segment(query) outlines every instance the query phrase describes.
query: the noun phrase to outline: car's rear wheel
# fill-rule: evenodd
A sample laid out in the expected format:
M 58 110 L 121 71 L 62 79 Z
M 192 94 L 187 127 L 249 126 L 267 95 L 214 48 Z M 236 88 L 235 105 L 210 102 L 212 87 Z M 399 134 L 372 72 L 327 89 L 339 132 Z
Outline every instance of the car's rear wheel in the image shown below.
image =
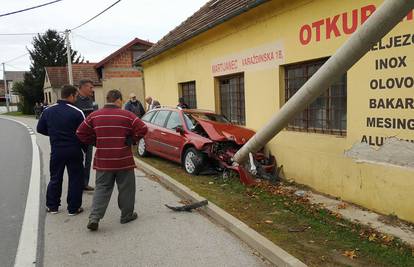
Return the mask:
M 202 169 L 205 161 L 205 158 L 203 154 L 195 149 L 196 148 L 190 148 L 186 150 L 183 160 L 183 165 L 185 169 L 186 172 L 193 175 L 198 175 Z
M 146 148 L 146 143 L 144 139 L 145 138 L 141 138 L 139 141 L 138 146 L 138 155 L 142 157 L 148 156 L 148 152 Z

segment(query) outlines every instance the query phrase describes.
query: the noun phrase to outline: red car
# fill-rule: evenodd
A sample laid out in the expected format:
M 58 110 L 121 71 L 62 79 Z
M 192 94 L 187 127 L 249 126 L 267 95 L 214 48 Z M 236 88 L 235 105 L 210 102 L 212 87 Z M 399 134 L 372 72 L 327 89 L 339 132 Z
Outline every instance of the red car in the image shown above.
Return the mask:
M 227 168 L 234 169 L 232 166 L 232 158 L 237 151 L 244 144 L 256 133 L 244 127 L 232 124 L 223 116 L 210 111 L 191 109 L 163 108 L 159 108 L 148 112 L 142 117 L 148 128 L 148 133 L 139 141 L 138 148 L 138 154 L 143 157 L 150 153 L 167 159 L 182 164 L 187 173 L 197 175 L 206 166 L 211 165 L 222 170 Z M 263 152 L 253 154 L 253 160 L 260 170 L 266 173 L 273 173 L 275 165 L 274 158 L 265 156 Z

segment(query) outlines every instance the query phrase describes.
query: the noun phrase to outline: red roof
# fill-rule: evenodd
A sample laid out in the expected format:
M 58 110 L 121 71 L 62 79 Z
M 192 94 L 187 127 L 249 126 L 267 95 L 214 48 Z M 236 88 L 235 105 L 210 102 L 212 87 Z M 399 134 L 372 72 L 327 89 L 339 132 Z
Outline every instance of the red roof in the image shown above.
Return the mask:
M 139 44 L 150 47 L 154 44 L 153 43 L 137 38 L 134 39 L 119 49 L 111 54 L 107 57 L 102 60 L 95 65 L 96 70 L 97 69 L 101 67 L 107 63 L 109 61 L 118 55 L 124 52 L 130 48 L 136 45 L 140 45 Z
M 198 35 L 211 29 L 216 26 L 256 7 L 269 1 L 270 0 L 211 0 L 204 5 L 200 9 L 174 29 L 171 31 L 138 58 L 137 63 L 141 63 L 164 52 L 165 51 L 178 45 Z
M 80 64 L 72 64 L 72 69 L 74 85 L 78 85 L 79 81 L 83 79 L 87 79 L 92 80 L 95 86 L 99 86 L 102 84 L 98 77 L 98 75 L 94 67 L 95 63 L 84 63 Z M 69 84 L 67 66 L 60 66 L 56 67 L 45 67 L 52 88 L 58 88 L 66 84 Z

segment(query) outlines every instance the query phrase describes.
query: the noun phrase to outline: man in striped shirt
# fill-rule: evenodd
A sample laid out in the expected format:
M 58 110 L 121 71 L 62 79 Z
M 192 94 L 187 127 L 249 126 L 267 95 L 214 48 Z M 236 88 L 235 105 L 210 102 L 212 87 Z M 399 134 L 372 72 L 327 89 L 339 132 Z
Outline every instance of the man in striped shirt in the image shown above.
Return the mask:
M 87 228 L 93 231 L 98 230 L 99 220 L 103 218 L 111 196 L 115 181 L 119 190 L 118 205 L 121 210 L 121 223 L 126 223 L 136 219 L 138 214 L 134 212 L 135 194 L 135 177 L 134 173 L 135 163 L 132 153 L 130 141 L 136 142 L 146 134 L 147 128 L 145 124 L 132 112 L 121 109 L 122 105 L 122 96 L 119 90 L 110 90 L 106 96 L 107 104 L 101 109 L 91 113 L 79 127 L 77 131 L 77 136 L 84 144 L 96 144 L 96 151 L 93 164 L 93 167 L 96 171 L 96 184 L 91 213 L 89 217 L 89 221 Z

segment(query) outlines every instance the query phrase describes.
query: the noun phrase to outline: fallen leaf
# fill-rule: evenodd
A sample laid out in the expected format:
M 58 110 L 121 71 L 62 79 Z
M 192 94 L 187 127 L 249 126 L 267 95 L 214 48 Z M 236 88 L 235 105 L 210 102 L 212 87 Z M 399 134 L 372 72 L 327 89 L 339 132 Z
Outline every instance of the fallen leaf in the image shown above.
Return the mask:
M 357 255 L 355 251 L 356 250 L 346 250 L 342 255 L 347 257 L 351 259 L 352 260 L 357 257 Z
M 347 204 L 343 202 L 341 203 L 336 207 L 339 209 L 346 209 L 348 205 L 349 204 Z
M 390 235 L 383 235 L 382 238 L 383 241 L 387 243 L 388 243 L 394 240 L 394 237 Z
M 370 235 L 368 239 L 370 240 L 368 241 L 372 241 L 376 240 L 376 234 L 374 233 Z

